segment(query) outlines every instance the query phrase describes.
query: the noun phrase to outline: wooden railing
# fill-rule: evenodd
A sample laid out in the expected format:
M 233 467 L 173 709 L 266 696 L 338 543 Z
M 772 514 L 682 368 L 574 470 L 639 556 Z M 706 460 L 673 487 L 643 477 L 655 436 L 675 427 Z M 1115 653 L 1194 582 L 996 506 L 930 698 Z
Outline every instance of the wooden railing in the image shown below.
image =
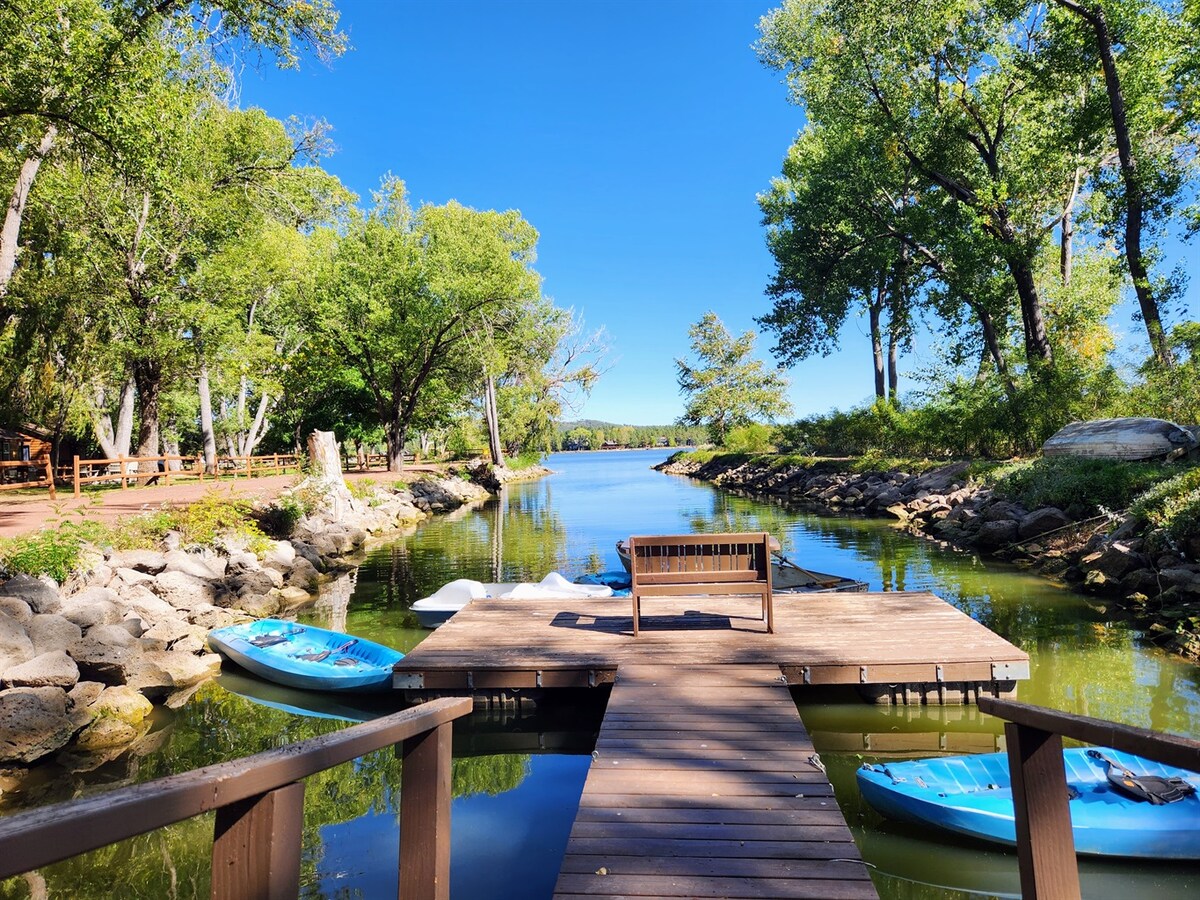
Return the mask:
M 0 491 L 28 488 L 48 488 L 52 499 L 56 498 L 54 476 L 50 458 L 48 454 L 42 461 L 0 461 Z M 38 474 L 37 480 L 26 480 L 9 482 L 7 478 L 8 471 L 25 470 L 29 472 Z
M 979 710 L 1004 719 L 1016 822 L 1016 838 L 1023 900 L 1075 900 L 1081 893 L 1072 831 L 1061 737 L 1069 738 L 1130 753 L 1193 772 L 1200 772 L 1200 741 L 1001 699 L 979 696 Z
M 118 456 L 114 459 L 74 459 L 70 477 L 74 487 L 74 497 L 80 497 L 80 486 L 87 484 L 120 482 L 121 489 L 126 489 L 131 482 L 135 485 L 140 481 L 168 484 L 181 478 L 196 478 L 203 481 L 206 476 L 203 456 L 164 455 L 137 457 Z M 300 458 L 292 454 L 274 454 L 258 456 L 217 456 L 217 474 L 251 477 L 281 474 L 300 470 Z
M 302 779 L 385 747 L 402 743 L 401 819 L 399 893 L 402 898 L 449 898 L 449 827 L 452 721 L 471 712 L 471 698 L 447 698 L 286 747 L 133 786 L 0 818 L 0 880 L 215 810 L 211 896 L 217 900 L 240 898 L 294 898 L 299 895 L 304 785 Z

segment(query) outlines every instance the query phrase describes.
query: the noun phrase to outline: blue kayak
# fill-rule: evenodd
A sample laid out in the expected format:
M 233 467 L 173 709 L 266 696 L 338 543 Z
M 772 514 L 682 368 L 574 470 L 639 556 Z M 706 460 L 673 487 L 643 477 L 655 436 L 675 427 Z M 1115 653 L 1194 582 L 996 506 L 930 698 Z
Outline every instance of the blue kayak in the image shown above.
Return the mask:
M 253 622 L 212 630 L 208 636 L 209 645 L 225 658 L 262 678 L 291 687 L 321 691 L 380 691 L 390 688 L 393 665 L 404 656 L 399 651 L 362 638 L 313 626 L 273 619 L 264 619 Z
M 1200 796 L 1194 792 L 1200 784 L 1200 775 L 1110 749 L 1075 748 L 1063 750 L 1075 847 L 1078 854 L 1181 860 L 1200 860 Z M 1015 846 L 1015 823 L 1007 753 L 994 753 L 862 766 L 856 774 L 862 796 L 883 816 L 901 821 L 930 825 L 979 839 Z M 1178 798 L 1169 803 L 1135 798 L 1128 788 L 1118 790 L 1113 781 L 1126 781 L 1129 775 L 1141 786 L 1173 792 Z

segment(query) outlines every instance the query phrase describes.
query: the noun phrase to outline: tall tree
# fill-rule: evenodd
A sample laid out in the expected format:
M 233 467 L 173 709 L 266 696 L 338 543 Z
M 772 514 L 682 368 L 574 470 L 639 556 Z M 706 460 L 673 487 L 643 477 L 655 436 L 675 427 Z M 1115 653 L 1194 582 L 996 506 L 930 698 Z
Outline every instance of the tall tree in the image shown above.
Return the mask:
M 685 411 L 678 421 L 685 425 L 705 425 L 714 444 L 723 444 L 731 429 L 749 424 L 757 419 L 772 419 L 789 413 L 791 408 L 785 394 L 789 382 L 780 371 L 767 369 L 763 362 L 753 357 L 755 334 L 750 330 L 735 339 L 716 314 L 710 311 L 688 329 L 695 363 L 680 358 L 675 361 L 680 389 L 686 399 Z

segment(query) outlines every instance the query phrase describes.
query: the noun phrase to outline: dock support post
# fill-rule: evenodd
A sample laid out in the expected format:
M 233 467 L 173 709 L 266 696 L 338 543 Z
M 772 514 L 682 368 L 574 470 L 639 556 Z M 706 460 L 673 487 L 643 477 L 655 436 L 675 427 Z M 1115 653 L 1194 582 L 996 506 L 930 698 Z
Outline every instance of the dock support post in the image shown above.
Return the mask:
M 1016 836 L 1022 895 L 1027 900 L 1078 900 L 1081 894 L 1068 801 L 1068 792 L 1060 735 L 1007 721 L 1005 728 L 1017 832 Z
M 262 900 L 292 900 L 299 895 L 303 814 L 304 782 L 294 782 L 282 787 L 218 809 L 216 817 L 212 862 L 211 897 L 215 900 L 231 900 L 253 897 Z
M 446 723 L 402 743 L 401 819 L 399 897 L 426 900 L 449 900 L 450 850 L 451 750 L 452 724 Z

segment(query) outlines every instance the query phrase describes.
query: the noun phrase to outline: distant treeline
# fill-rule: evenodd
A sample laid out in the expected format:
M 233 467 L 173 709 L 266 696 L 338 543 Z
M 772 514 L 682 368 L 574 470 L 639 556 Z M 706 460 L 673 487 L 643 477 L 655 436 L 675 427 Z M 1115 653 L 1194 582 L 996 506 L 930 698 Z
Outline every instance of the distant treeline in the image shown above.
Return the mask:
M 588 420 L 578 422 L 568 422 L 561 425 L 555 436 L 554 450 L 589 450 L 602 449 L 606 446 L 641 447 L 700 445 L 708 440 L 705 428 L 673 425 L 631 426 Z

